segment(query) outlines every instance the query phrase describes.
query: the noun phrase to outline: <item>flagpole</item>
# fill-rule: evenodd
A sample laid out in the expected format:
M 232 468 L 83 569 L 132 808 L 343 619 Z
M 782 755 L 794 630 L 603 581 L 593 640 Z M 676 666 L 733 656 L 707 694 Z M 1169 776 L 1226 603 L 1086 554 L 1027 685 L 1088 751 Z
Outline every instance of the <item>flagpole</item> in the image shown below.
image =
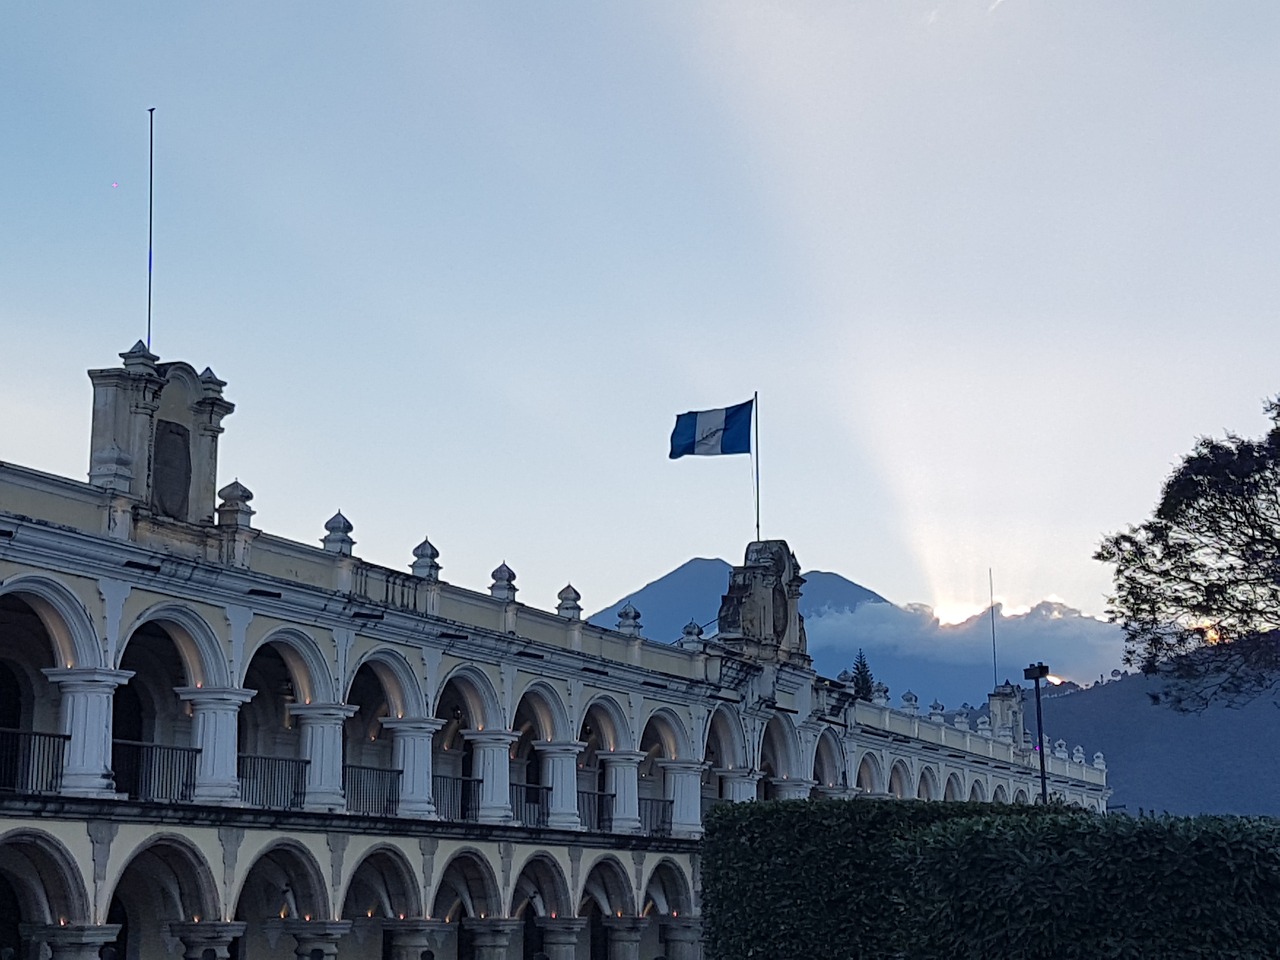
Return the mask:
M 146 341 L 147 349 L 150 350 L 152 335 L 152 284 L 153 262 L 153 209 L 154 187 L 154 107 L 148 108 L 149 118 L 149 191 L 148 226 L 148 278 L 147 301 L 147 334 Z
M 755 498 L 755 516 L 756 538 L 757 543 L 761 540 L 760 525 L 760 483 L 759 460 L 759 425 L 758 390 L 753 395 L 753 422 L 755 435 L 752 447 L 755 473 L 755 482 L 754 486 Z

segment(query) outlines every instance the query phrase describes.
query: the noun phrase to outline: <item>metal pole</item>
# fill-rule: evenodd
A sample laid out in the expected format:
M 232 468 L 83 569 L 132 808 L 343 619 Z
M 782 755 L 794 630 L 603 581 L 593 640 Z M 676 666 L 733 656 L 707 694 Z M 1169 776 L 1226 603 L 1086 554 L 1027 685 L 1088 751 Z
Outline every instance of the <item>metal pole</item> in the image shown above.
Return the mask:
M 153 208 L 154 186 L 154 107 L 148 109 L 149 117 L 149 197 L 148 220 L 148 278 L 147 301 L 147 336 L 146 341 L 147 349 L 150 350 L 152 335 L 152 283 L 153 261 Z
M 1048 801 L 1047 788 L 1045 749 L 1043 730 L 1043 724 L 1041 700 L 1041 681 L 1038 675 L 1035 679 L 1035 693 L 1037 716 L 1037 732 L 1038 740 L 1037 747 L 1040 760 L 1039 764 L 1040 768 L 1041 795 L 1042 805 L 1047 806 Z
M 761 538 L 760 531 L 760 483 L 759 460 L 759 427 L 758 390 L 753 395 L 752 414 L 755 437 L 753 445 L 755 481 L 755 513 L 756 541 L 759 542 Z

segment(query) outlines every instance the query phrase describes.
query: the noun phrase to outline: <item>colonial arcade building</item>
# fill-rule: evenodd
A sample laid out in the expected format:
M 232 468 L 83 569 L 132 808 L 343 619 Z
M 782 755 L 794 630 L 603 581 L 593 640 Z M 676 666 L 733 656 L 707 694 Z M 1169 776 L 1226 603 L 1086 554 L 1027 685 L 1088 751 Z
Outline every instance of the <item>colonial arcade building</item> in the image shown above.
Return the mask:
M 700 955 L 698 850 L 702 813 L 716 803 L 806 796 L 1025 799 L 1038 788 L 1015 689 L 997 690 L 986 729 L 877 703 L 855 702 L 848 688 L 812 672 L 797 606 L 803 580 L 785 542 L 753 543 L 733 575 L 713 640 L 692 625 L 677 645 L 648 641 L 630 607 L 611 631 L 585 624 L 576 591 L 567 585 L 550 611 L 517 601 L 516 573 L 501 564 L 486 594 L 443 582 L 436 548 L 423 540 L 402 572 L 356 558 L 350 521 L 334 515 L 317 547 L 275 537 L 253 526 L 252 493 L 238 481 L 217 488 L 217 444 L 231 405 L 213 371 L 159 360 L 139 342 L 116 368 L 89 371 L 95 393 L 88 483 L 0 462 L 0 950 L 6 959 L 258 960 L 294 952 L 303 960 L 693 959 Z M 1054 793 L 1099 810 L 1106 804 L 1105 767 L 1060 748 L 1049 764 Z

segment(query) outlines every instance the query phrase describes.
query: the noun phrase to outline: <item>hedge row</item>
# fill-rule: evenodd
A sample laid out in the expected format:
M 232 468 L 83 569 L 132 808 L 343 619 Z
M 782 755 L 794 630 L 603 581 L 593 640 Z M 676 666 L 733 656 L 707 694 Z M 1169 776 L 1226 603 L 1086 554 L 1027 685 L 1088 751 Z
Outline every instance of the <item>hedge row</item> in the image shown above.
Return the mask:
M 708 960 L 907 958 L 914 960 L 1073 960 L 1087 958 L 1253 958 L 1280 954 L 1280 825 L 1269 820 L 1213 817 L 1141 819 L 1100 816 L 1061 808 L 960 803 L 795 801 L 724 805 L 709 816 L 703 851 L 703 908 Z

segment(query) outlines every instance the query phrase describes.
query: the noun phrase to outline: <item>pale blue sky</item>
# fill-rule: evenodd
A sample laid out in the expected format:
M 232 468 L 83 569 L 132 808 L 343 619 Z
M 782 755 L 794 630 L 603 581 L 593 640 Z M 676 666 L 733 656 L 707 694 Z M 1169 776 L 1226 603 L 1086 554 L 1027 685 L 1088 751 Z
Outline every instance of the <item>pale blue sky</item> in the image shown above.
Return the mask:
M 109 366 L 145 329 L 147 106 L 157 107 L 155 352 L 217 371 L 238 408 L 224 434 L 222 473 L 253 488 L 262 528 L 313 543 L 336 508 L 351 518 L 362 557 L 402 568 L 424 533 L 441 549 L 445 579 L 482 589 L 502 559 L 518 571 L 522 600 L 548 608 L 569 579 L 595 610 L 695 555 L 739 558 L 753 531 L 748 459 L 666 459 L 675 413 L 761 396 L 764 535 L 787 538 L 806 567 L 836 570 L 899 602 L 923 601 L 954 617 L 986 603 L 988 566 L 1011 607 L 1053 596 L 1097 614 L 1110 578 L 1089 556 L 1102 534 L 1148 515 L 1162 479 L 1198 433 L 1262 430 L 1261 399 L 1280 391 L 1280 190 L 1280 6 L 1272 2 L 881 2 L 456 4 L 200 3 L 9 5 L 0 15 L 0 329 L 8 358 L 0 384 L 0 458 L 82 478 L 87 468 L 90 366 Z

